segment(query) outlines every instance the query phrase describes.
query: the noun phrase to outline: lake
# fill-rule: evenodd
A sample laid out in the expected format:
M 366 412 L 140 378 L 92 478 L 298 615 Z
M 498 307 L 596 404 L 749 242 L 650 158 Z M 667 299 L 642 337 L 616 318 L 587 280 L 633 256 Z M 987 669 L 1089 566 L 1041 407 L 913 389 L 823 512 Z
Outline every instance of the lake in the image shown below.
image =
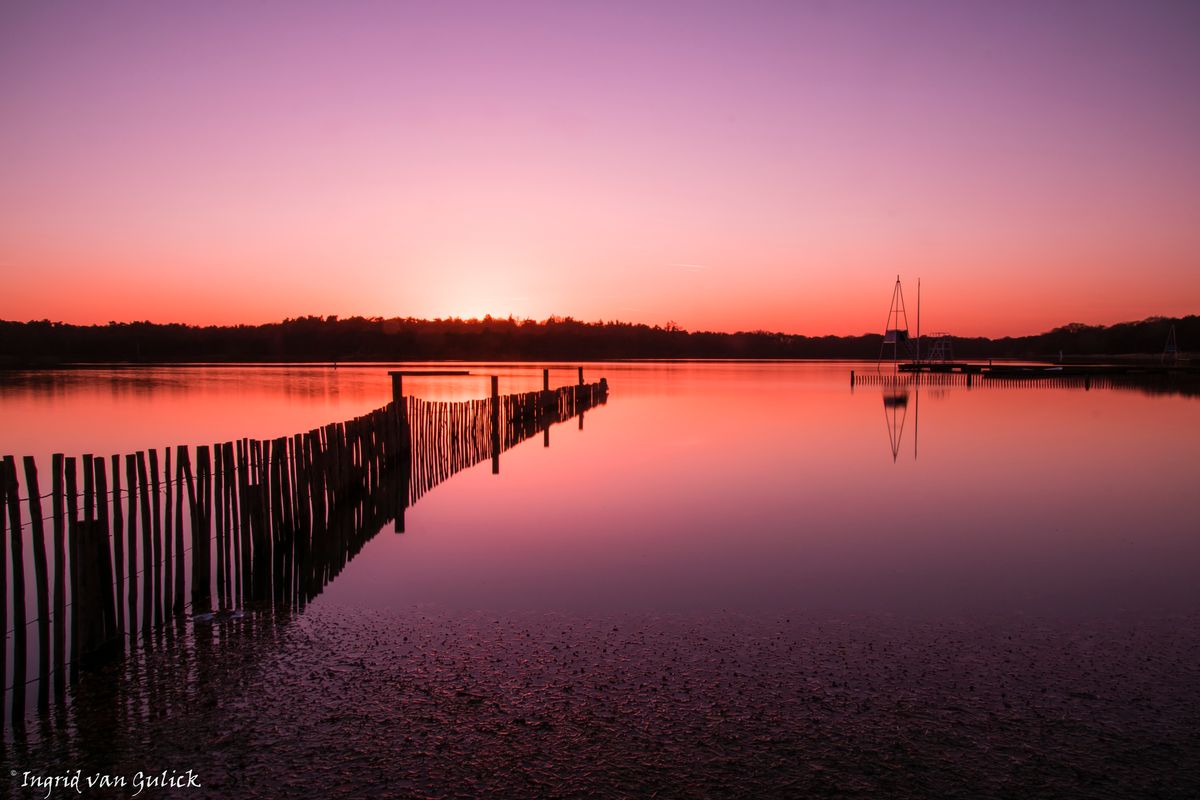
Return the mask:
M 496 474 L 486 459 L 445 478 L 405 509 L 402 534 L 391 523 L 361 531 L 361 547 L 304 608 L 249 611 L 218 625 L 180 627 L 176 637 L 99 668 L 110 688 L 90 674 L 55 713 L 68 734 L 19 733 L 27 752 L 9 752 L 15 769 L 73 768 L 198 770 L 214 795 L 264 796 L 293 779 L 360 797 L 390 788 L 400 794 L 736 794 L 731 783 L 766 794 L 937 793 L 954 777 L 1000 795 L 1024 774 L 1030 795 L 1067 790 L 1081 773 L 1109 790 L 1166 791 L 1197 786 L 1197 616 L 1200 594 L 1195 478 L 1200 443 L 1200 398 L 1128 387 L 850 384 L 850 371 L 872 376 L 875 363 L 684 363 L 587 364 L 587 380 L 608 379 L 607 401 L 504 450 Z M 153 447 L 284 436 L 366 413 L 391 399 L 388 365 L 121 368 L 11 373 L 0 378 L 0 454 L 34 455 L 41 470 L 53 453 L 120 455 Z M 502 394 L 541 390 L 541 365 L 468 365 L 472 376 L 405 378 L 405 393 L 431 401 L 484 400 L 494 373 Z M 1167 747 L 1167 769 L 1121 761 L 1130 748 Z M 264 765 L 267 728 L 294 725 L 294 737 Z M 554 369 L 551 386 L 575 383 L 575 369 Z M 182 723 L 152 709 L 193 706 Z M 363 726 L 397 735 L 389 751 Z M 119 733 L 101 744 L 94 729 L 105 721 Z M 294 717 L 300 697 L 316 718 Z M 647 762 L 632 744 L 659 753 Z M 907 768 L 880 767 L 894 756 Z

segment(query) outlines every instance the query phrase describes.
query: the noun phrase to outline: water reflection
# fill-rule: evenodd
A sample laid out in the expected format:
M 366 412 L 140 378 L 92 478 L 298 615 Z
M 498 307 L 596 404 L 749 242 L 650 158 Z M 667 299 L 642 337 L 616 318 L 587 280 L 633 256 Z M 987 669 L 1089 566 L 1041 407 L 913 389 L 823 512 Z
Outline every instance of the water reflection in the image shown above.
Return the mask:
M 367 488 L 306 519 L 292 513 L 313 441 L 277 461 L 275 439 L 260 440 L 249 493 L 213 458 L 213 545 L 212 608 L 191 620 L 175 613 L 181 563 L 186 607 L 192 595 L 191 503 L 175 449 L 145 469 L 160 473 L 160 513 L 124 468 L 107 470 L 108 490 L 123 493 L 109 530 L 134 527 L 136 558 L 126 536 L 124 580 L 137 588 L 135 608 L 123 613 L 125 656 L 102 663 L 56 700 L 55 567 L 53 514 L 45 529 L 51 613 L 50 714 L 30 716 L 24 738 L 9 737 L 2 765 L 118 763 L 136 768 L 205 766 L 227 796 L 335 794 L 364 755 L 390 789 L 436 763 L 457 780 L 478 752 L 509 746 L 510 761 L 483 763 L 488 775 L 527 774 L 530 752 L 553 753 L 561 766 L 582 752 L 581 776 L 639 762 L 660 773 L 659 754 L 676 745 L 684 779 L 706 758 L 775 776 L 782 763 L 803 770 L 822 735 L 857 755 L 830 774 L 855 780 L 889 751 L 913 763 L 955 766 L 964 739 L 992 742 L 1005 769 L 1023 771 L 1037 753 L 1090 754 L 1103 764 L 1171 742 L 1191 756 L 1195 686 L 1180 677 L 1194 661 L 1200 543 L 1194 535 L 1193 476 L 1200 443 L 1200 404 L 1184 390 L 1157 394 L 1115 385 L 942 383 L 845 389 L 851 364 L 606 364 L 621 399 L 588 418 L 586 436 L 559 425 L 547 454 L 547 427 L 534 422 L 516 431 L 497 474 L 488 466 L 495 426 L 472 411 L 442 414 L 441 457 L 413 454 L 406 479 L 387 467 L 368 473 Z M 150 394 L 186 441 L 215 441 L 204 402 L 227 402 L 222 423 L 285 413 L 327 418 L 319 392 L 294 401 L 267 375 L 259 389 L 227 387 L 230 395 Z M 139 435 L 135 421 L 100 416 L 87 422 L 115 439 Z M 162 519 L 159 557 L 142 539 L 145 510 Z M 627 749 L 579 748 L 580 732 L 601 732 Z M 27 681 L 38 675 L 38 621 L 29 627 Z M 32 537 L 21 552 L 27 586 L 35 573 Z M 72 521 L 64 503 L 63 531 L 89 522 L 82 507 Z M 630 742 L 631 718 L 646 735 Z M 242 525 L 243 508 L 263 522 Z M 672 619 L 688 634 L 671 640 Z M 154 624 L 156 586 L 163 624 Z M 232 487 L 239 504 L 218 500 Z
M 851 387 L 852 395 L 856 385 L 879 386 L 881 395 L 888 443 L 893 462 L 898 461 L 905 435 L 906 426 L 911 429 L 913 460 L 918 457 L 921 394 L 925 393 L 933 400 L 943 400 L 948 392 L 990 390 L 1062 391 L 1083 393 L 1094 391 L 1133 391 L 1149 396 L 1172 396 L 1191 397 L 1200 396 L 1200 378 L 1183 372 L 1160 375 L 1116 377 L 1067 376 L 1063 377 L 993 377 L 960 373 L 906 374 L 889 371 L 853 377 Z
M 907 417 L 909 401 L 909 392 L 904 388 L 884 388 L 882 395 L 884 414 L 893 461 L 897 461 Z
M 620 384 L 622 401 L 587 419 L 587 437 L 558 429 L 553 460 L 536 444 L 507 451 L 500 475 L 484 465 L 496 451 L 478 414 L 447 419 L 452 458 L 412 464 L 408 481 L 390 482 L 387 469 L 342 519 L 325 513 L 327 553 L 294 515 L 272 519 L 277 462 L 267 457 L 263 524 L 241 522 L 243 503 L 209 519 L 213 547 L 211 627 L 240 625 L 229 613 L 256 604 L 295 610 L 314 600 L 356 608 L 532 609 L 571 612 L 740 611 L 762 615 L 796 608 L 904 614 L 1096 614 L 1121 609 L 1192 609 L 1198 600 L 1188 566 L 1200 558 L 1187 499 L 1200 435 L 1200 405 L 1183 391 L 1153 395 L 1121 385 L 944 383 L 846 388 L 850 364 L 616 364 L 603 367 Z M 127 640 L 175 636 L 181 568 L 185 607 L 194 587 L 190 502 L 175 449 L 144 465 L 150 486 L 143 503 L 136 460 L 132 482 L 125 461 L 106 470 L 110 493 L 120 475 L 120 523 L 110 507 L 109 531 L 133 526 L 135 538 L 113 562 L 131 591 L 120 592 L 117 620 Z M 221 379 L 194 395 L 175 390 L 150 396 L 192 441 L 205 441 L 211 418 L 194 412 L 216 391 L 228 427 L 239 411 L 260 420 L 292 404 L 272 373 L 257 390 Z M 71 613 L 55 614 L 59 566 L 70 562 L 55 555 L 53 515 L 47 503 L 45 539 L 50 614 L 49 704 L 54 706 L 58 653 L 56 625 Z M 32 593 L 26 597 L 28 682 L 43 674 L 38 655 L 43 619 Z M 135 420 L 86 422 L 112 439 L 139 435 Z M 304 391 L 289 415 L 323 413 L 322 394 Z M 35 549 L 27 527 L 22 557 L 26 585 L 35 583 Z M 411 532 L 437 529 L 437 536 L 378 536 L 365 528 L 398 525 Z M 72 521 L 64 503 L 61 529 L 81 532 L 89 519 L 81 505 Z M 535 426 L 519 435 L 546 443 L 547 428 Z M 42 686 L 30 681 L 25 703 L 39 704 Z M 219 508 L 225 482 L 214 483 L 213 504 Z M 85 496 L 87 477 L 81 473 L 72 492 Z M 64 390 L 64 404 L 87 385 Z M 540 386 L 540 371 L 528 371 L 529 384 Z M 268 558 L 255 559 L 257 535 Z M 378 370 L 374 392 L 388 389 Z M 237 530 L 247 530 L 248 557 Z M 246 513 L 262 514 L 252 499 Z

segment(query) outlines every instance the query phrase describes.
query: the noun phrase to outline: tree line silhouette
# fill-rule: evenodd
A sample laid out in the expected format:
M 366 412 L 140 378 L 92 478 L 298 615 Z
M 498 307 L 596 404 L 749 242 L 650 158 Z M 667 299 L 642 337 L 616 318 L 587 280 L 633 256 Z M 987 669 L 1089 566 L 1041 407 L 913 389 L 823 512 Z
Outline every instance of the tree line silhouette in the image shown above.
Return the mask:
M 204 326 L 134 322 L 86 326 L 47 321 L 0 321 L 0 367 L 34 367 L 68 363 L 201 361 L 216 362 L 427 360 L 593 360 L 651 358 L 875 358 L 881 349 L 881 334 L 815 337 L 760 331 L 728 333 L 683 330 L 672 322 L 664 326 L 618 322 L 583 322 L 566 316 L 541 321 L 486 317 L 482 319 L 347 318 L 308 316 L 260 325 Z M 1038 335 L 992 339 L 953 337 L 954 354 L 959 358 L 1050 358 L 1106 355 L 1161 354 L 1172 324 L 1181 350 L 1200 339 L 1200 317 L 1193 315 L 1180 318 L 1157 317 L 1109 326 L 1069 324 Z

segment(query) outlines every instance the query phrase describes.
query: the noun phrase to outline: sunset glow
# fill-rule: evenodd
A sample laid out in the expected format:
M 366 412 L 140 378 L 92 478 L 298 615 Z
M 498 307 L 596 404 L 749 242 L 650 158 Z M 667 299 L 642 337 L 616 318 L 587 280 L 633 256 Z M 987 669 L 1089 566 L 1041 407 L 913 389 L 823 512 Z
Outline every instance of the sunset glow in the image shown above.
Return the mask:
M 1200 5 L 1184 3 L 453 3 L 224 3 L 198 4 L 5 4 L 0 11 L 0 319 L 256 323 L 309 314 L 433 317 L 482 315 L 626 320 L 699 329 L 851 334 L 880 330 L 895 274 L 922 281 L 923 324 L 963 335 L 1018 336 L 1069 322 L 1106 323 L 1200 310 L 1200 47 Z

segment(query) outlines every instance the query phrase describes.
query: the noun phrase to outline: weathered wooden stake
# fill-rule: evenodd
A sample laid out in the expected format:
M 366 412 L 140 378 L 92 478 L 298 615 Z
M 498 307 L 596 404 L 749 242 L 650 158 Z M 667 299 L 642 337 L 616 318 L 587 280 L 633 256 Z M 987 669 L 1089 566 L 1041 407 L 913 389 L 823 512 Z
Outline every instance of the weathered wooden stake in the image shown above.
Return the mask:
M 184 493 L 183 464 L 187 457 L 187 445 L 176 445 L 175 496 L 174 502 L 175 512 L 174 524 L 175 534 L 175 548 L 178 555 L 174 568 L 173 589 L 173 610 L 176 615 L 182 615 L 185 611 L 185 572 L 183 518 Z
M 163 568 L 162 557 L 163 553 L 162 538 L 160 484 L 157 449 L 152 447 L 149 451 L 149 467 L 151 479 L 150 489 L 152 501 L 153 592 L 154 610 L 154 627 L 160 627 L 164 621 L 163 608 Z
M 70 575 L 69 580 L 72 607 L 71 616 L 69 675 L 72 685 L 78 681 L 79 632 L 79 622 L 80 608 L 74 605 L 80 602 L 79 587 L 79 551 L 78 547 L 79 527 L 77 477 L 76 458 L 67 457 L 64 465 L 66 488 L 67 518 L 67 549 Z
M 64 511 L 64 488 L 63 483 L 64 457 L 62 453 L 52 454 L 51 499 L 54 536 L 55 578 L 54 585 L 53 650 L 55 681 L 55 696 L 58 701 L 65 699 L 66 677 L 66 659 L 65 655 L 66 639 L 66 542 Z
M 227 607 L 224 568 L 225 545 L 224 536 L 225 528 L 224 505 L 224 473 L 220 445 L 215 443 L 212 450 L 213 456 L 213 493 L 216 501 L 213 505 L 215 524 L 216 560 L 216 580 L 218 600 L 218 608 L 223 609 Z
M 136 467 L 136 457 L 131 454 L 125 456 L 126 481 L 128 486 L 128 517 L 127 537 L 128 579 L 127 597 L 128 609 L 128 632 L 131 640 L 136 639 L 138 627 L 137 620 L 138 591 L 137 584 L 137 536 L 138 502 L 139 494 Z
M 110 538 L 106 465 L 103 457 L 94 460 L 96 498 L 97 502 L 97 518 L 94 531 L 94 564 L 88 565 L 97 575 L 98 589 L 97 602 L 98 606 L 97 623 L 101 632 L 98 643 L 103 644 L 111 640 L 116 631 L 116 617 L 113 587 L 112 559 Z
M 141 553 L 142 595 L 141 627 L 144 633 L 149 632 L 153 618 L 153 604 L 154 595 L 152 555 L 153 551 L 151 521 L 151 505 L 149 493 L 149 480 L 147 474 L 145 452 L 140 450 L 136 454 L 137 476 L 141 514 Z
M 50 609 L 48 585 L 48 565 L 39 484 L 35 460 L 30 456 L 25 456 L 23 460 L 28 498 L 37 598 L 39 641 L 39 671 L 38 708 L 44 713 L 49 707 L 50 659 Z
M 164 568 L 162 579 L 165 615 L 169 617 L 180 610 L 174 608 L 172 586 L 173 564 L 183 560 L 184 552 L 182 547 L 175 549 L 173 539 L 173 527 L 178 531 L 178 526 L 173 524 L 173 507 L 171 486 L 172 466 L 171 446 L 165 446 L 164 451 L 164 464 L 163 479 L 164 495 L 163 534 Z
M 193 577 L 192 596 L 193 613 L 203 613 L 211 610 L 211 536 L 212 478 L 210 448 L 202 444 L 196 448 L 197 458 L 196 488 L 197 500 L 192 532 Z
M 3 484 L 7 509 L 0 508 L 0 515 L 7 511 L 10 530 L 9 543 L 11 547 L 12 569 L 13 672 L 12 678 L 13 696 L 11 720 L 14 728 L 23 727 L 25 678 L 27 651 L 27 635 L 25 613 L 25 594 L 23 540 L 18 481 L 13 456 L 6 456 L 0 464 L 0 480 Z M 0 606 L 0 618 L 6 628 L 8 617 L 6 611 Z M 6 575 L 7 566 L 0 560 L 0 575 Z M 0 596 L 7 596 L 6 587 L 0 582 Z M 3 535 L 0 531 L 0 552 L 3 552 Z M 5 671 L 0 667 L 0 679 Z M 0 657 L 7 655 L 0 650 Z
M 116 614 L 117 634 L 123 636 L 125 630 L 124 621 L 125 617 L 122 593 L 124 586 L 124 533 L 124 523 L 120 466 L 121 461 L 119 456 L 114 454 L 111 458 L 113 481 L 113 540 L 113 560 L 115 571 L 114 610 Z
M 5 620 L 6 627 L 8 618 L 7 602 L 7 582 L 8 578 L 7 555 L 4 539 L 7 535 L 8 519 L 6 512 L 8 503 L 8 487 L 7 472 L 4 461 L 0 460 L 0 619 Z M 8 637 L 6 631 L 0 644 L 0 687 L 7 686 L 7 657 Z M 3 723 L 0 721 L 0 738 L 3 734 Z M 14 533 L 14 537 L 20 533 L 19 528 Z

